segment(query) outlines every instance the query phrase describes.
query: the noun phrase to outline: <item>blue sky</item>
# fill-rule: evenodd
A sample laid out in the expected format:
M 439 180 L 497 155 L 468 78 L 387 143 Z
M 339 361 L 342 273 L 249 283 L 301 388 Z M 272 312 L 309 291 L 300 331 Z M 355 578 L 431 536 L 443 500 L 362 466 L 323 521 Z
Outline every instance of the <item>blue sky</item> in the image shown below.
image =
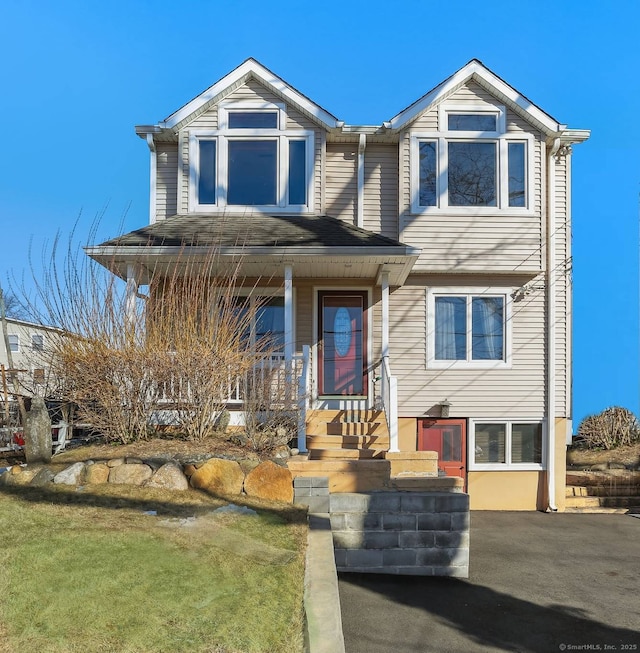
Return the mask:
M 148 149 L 134 133 L 134 124 L 155 124 L 251 55 L 346 123 L 373 124 L 390 118 L 474 57 L 481 61 L 550 114 L 570 127 L 592 129 L 592 139 L 574 148 L 573 166 L 574 274 L 574 420 L 612 405 L 624 405 L 638 413 L 638 295 L 638 228 L 640 181 L 640 85 L 637 78 L 640 65 L 640 3 L 635 0 L 535 0 L 444 3 L 429 0 L 389 2 L 344 0 L 340 3 L 238 0 L 234 2 L 112 0 L 107 3 L 64 0 L 5 0 L 0 9 L 0 120 L 4 124 L 0 166 L 0 282 L 27 272 L 29 246 L 36 260 L 58 231 L 67 234 L 80 214 L 80 233 L 87 232 L 96 215 L 104 211 L 99 239 L 142 226 L 148 222 Z

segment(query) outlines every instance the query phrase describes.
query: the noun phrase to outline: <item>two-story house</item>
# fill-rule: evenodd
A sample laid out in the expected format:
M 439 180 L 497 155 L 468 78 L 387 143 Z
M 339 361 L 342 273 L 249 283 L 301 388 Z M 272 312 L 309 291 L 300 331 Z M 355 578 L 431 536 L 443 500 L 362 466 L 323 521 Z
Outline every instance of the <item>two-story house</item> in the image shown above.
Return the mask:
M 328 410 L 334 423 L 356 419 L 351 428 L 324 429 L 337 440 L 313 440 L 311 420 L 302 429 L 301 448 L 308 458 L 370 462 L 404 452 L 437 451 L 441 471 L 462 478 L 474 509 L 563 509 L 565 442 L 571 431 L 571 260 L 570 165 L 572 144 L 585 141 L 590 133 L 561 124 L 475 59 L 382 125 L 347 125 L 253 59 L 249 59 L 160 123 L 135 127 L 150 150 L 150 225 L 87 250 L 88 254 L 126 280 L 132 296 L 160 261 L 166 268 L 181 255 L 196 261 L 215 245 L 220 263 L 240 258 L 244 277 L 264 280 L 273 330 L 279 331 L 285 362 L 307 355 L 311 416 Z M 374 421 L 381 418 L 385 428 L 377 432 Z

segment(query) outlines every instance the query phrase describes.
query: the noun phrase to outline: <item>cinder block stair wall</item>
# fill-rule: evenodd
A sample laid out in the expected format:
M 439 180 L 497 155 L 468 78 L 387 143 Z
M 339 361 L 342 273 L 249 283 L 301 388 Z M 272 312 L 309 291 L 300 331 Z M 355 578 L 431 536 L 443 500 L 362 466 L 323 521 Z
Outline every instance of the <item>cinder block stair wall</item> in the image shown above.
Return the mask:
M 567 473 L 565 512 L 601 512 L 640 513 L 640 472 L 621 470 L 616 470 L 616 473 L 601 473 L 597 472 L 583 473 Z

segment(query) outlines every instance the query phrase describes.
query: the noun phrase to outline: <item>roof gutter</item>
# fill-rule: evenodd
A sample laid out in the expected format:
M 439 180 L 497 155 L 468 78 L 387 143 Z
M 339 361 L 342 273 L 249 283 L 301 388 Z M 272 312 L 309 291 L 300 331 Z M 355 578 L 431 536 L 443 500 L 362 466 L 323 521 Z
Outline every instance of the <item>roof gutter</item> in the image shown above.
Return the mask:
M 547 475 L 548 511 L 557 512 L 555 501 L 556 484 L 555 479 L 555 438 L 556 386 L 556 363 L 555 359 L 556 351 L 556 276 L 555 266 L 556 256 L 556 230 L 555 157 L 561 145 L 561 137 L 555 137 L 547 147 L 547 187 L 546 262 L 546 293 L 547 307 L 546 326 L 547 354 L 547 427 L 546 431 L 547 439 L 546 453 L 547 457 Z

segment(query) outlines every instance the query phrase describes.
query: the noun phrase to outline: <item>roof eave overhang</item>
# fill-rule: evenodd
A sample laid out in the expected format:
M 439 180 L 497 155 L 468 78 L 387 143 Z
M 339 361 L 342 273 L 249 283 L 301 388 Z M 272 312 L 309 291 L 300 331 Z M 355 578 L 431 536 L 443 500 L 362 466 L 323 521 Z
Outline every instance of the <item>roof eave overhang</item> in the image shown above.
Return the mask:
M 377 265 L 380 273 L 385 272 L 389 273 L 389 283 L 393 286 L 400 286 L 404 284 L 422 250 L 408 246 L 368 247 L 330 247 L 326 246 L 284 247 L 216 247 L 213 255 L 211 246 L 98 246 L 85 248 L 86 254 L 94 260 L 121 278 L 126 278 L 126 269 L 128 264 L 141 264 L 151 271 L 156 263 L 182 263 L 186 265 L 201 260 L 211 261 L 213 256 L 222 262 L 230 260 L 253 263 L 258 261 L 282 264 L 304 264 L 315 263 L 322 264 L 326 257 L 343 260 L 345 264 L 364 263 Z

